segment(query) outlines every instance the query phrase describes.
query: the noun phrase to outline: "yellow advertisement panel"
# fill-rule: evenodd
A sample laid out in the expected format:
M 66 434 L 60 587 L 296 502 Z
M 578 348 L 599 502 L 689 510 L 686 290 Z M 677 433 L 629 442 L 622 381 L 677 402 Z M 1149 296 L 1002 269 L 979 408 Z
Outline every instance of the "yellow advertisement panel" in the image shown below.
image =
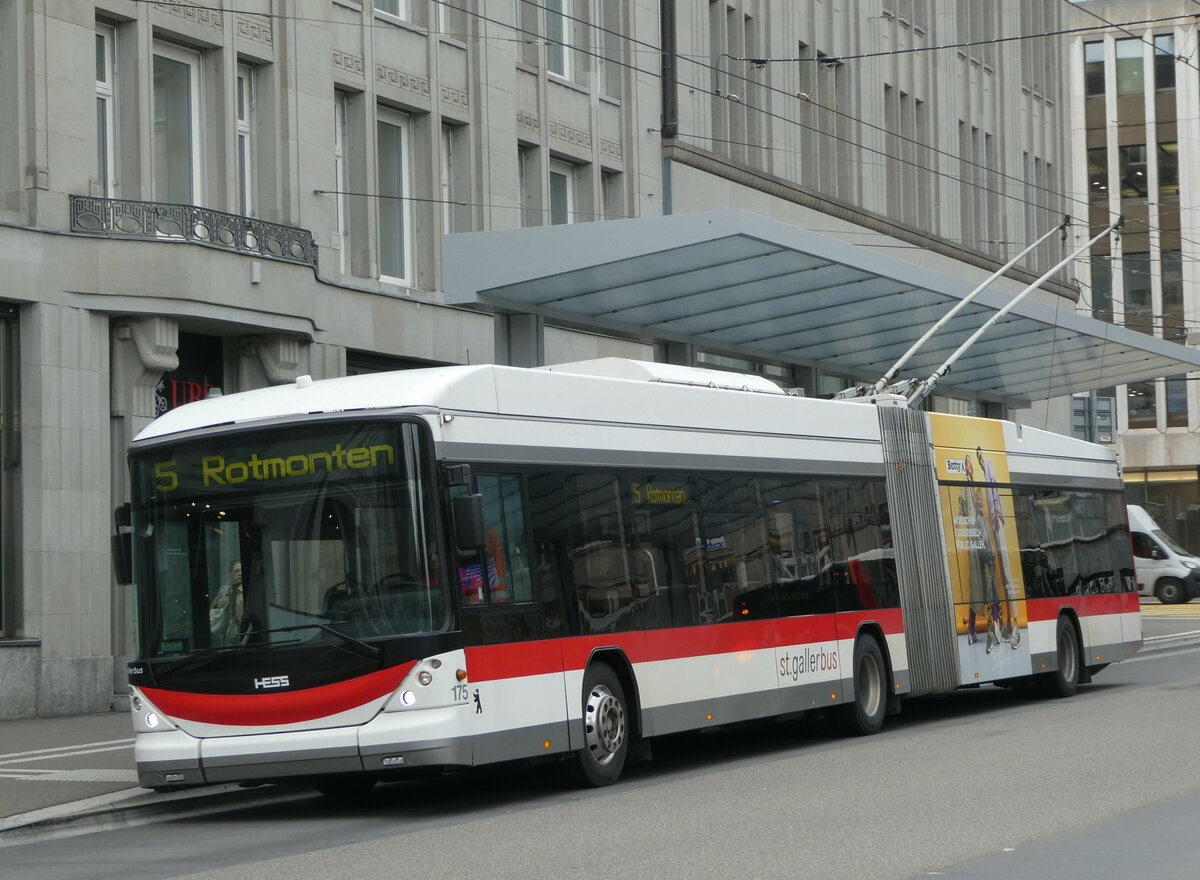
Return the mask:
M 1025 595 L 1002 422 L 934 413 L 930 415 L 940 502 L 964 681 L 1028 674 L 1027 644 L 1022 648 L 1023 632 L 1026 628 Z

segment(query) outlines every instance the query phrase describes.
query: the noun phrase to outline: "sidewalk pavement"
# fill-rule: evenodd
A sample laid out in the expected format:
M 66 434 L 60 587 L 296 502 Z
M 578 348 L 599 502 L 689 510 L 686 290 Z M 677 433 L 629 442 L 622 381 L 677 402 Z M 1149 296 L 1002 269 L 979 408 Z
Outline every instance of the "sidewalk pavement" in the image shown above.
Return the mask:
M 139 824 L 164 816 L 181 817 L 309 796 L 309 789 L 270 785 L 246 788 L 236 785 L 223 785 L 160 793 L 138 787 L 134 768 L 132 724 L 128 711 L 95 715 L 0 722 L 0 847 L 35 838 L 69 834 L 81 828 Z M 1200 601 L 1191 612 L 1189 606 L 1156 607 L 1154 600 L 1143 600 L 1144 653 L 1200 643 Z

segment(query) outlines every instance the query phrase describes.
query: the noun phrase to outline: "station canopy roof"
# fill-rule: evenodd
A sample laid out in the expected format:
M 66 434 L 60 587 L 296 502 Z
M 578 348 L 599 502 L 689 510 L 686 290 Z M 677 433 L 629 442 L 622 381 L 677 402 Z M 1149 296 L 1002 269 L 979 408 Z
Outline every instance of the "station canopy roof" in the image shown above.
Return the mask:
M 973 282 L 742 210 L 449 235 L 443 256 L 446 303 L 543 316 L 551 322 L 618 335 L 694 344 L 700 349 L 755 359 L 811 364 L 867 382 L 879 378 L 930 327 L 975 288 Z M 943 394 L 994 400 L 1035 400 L 1200 369 L 1200 351 L 1079 315 L 1069 300 L 1053 306 L 1025 300 L 970 347 L 938 387 Z M 927 378 L 979 326 L 1012 299 L 990 287 L 927 343 L 896 378 Z

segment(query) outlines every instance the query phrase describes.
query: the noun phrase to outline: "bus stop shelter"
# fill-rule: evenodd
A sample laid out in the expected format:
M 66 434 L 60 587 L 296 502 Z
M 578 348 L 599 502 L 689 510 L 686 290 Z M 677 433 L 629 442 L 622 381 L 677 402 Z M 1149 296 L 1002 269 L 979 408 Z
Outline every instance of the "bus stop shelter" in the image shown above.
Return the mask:
M 544 322 L 747 358 L 818 367 L 868 382 L 878 378 L 931 326 L 971 292 L 977 283 L 746 211 L 723 211 L 561 226 L 548 226 L 451 235 L 445 239 L 443 258 L 446 303 L 492 310 L 505 330 L 496 359 L 522 367 L 541 364 Z M 1026 299 L 989 330 L 956 364 L 939 389 L 959 397 L 1018 404 L 1200 369 L 1200 351 L 1080 315 L 1065 297 L 1053 306 Z M 1012 296 L 989 288 L 926 344 L 897 378 L 926 378 L 992 315 L 1010 301 Z

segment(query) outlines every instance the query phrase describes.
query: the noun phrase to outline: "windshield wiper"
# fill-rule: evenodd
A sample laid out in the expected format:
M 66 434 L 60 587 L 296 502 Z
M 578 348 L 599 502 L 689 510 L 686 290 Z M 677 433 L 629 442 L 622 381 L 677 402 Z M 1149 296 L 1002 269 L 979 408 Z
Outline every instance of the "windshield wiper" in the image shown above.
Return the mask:
M 345 623 L 350 621 L 332 621 L 328 623 L 315 622 L 286 626 L 264 631 L 253 635 L 268 635 L 274 633 L 290 633 L 308 629 L 319 629 L 332 635 L 342 642 L 341 646 L 350 652 L 369 659 L 379 659 L 383 654 L 382 649 L 335 629 L 332 624 Z
M 379 659 L 383 654 L 382 649 L 333 628 L 333 624 L 346 623 L 350 621 L 332 621 L 328 623 L 310 623 L 287 626 L 263 631 L 249 630 L 240 634 L 235 644 L 202 648 L 193 651 L 174 665 L 164 670 L 156 670 L 156 677 L 170 677 L 201 664 L 215 654 L 241 651 L 251 648 L 261 649 L 284 645 L 302 644 L 302 640 L 296 639 L 280 642 L 256 643 L 249 640 L 259 637 L 280 633 L 291 633 L 307 629 L 319 629 L 336 637 L 341 642 L 337 646 L 355 655 L 374 660 Z
M 170 677 L 201 664 L 215 654 L 232 652 L 244 650 L 248 646 L 239 641 L 238 643 L 220 646 L 214 646 L 196 649 L 183 658 L 177 663 L 165 669 L 155 669 L 155 675 L 159 678 Z M 299 643 L 300 639 L 296 639 L 287 644 Z

